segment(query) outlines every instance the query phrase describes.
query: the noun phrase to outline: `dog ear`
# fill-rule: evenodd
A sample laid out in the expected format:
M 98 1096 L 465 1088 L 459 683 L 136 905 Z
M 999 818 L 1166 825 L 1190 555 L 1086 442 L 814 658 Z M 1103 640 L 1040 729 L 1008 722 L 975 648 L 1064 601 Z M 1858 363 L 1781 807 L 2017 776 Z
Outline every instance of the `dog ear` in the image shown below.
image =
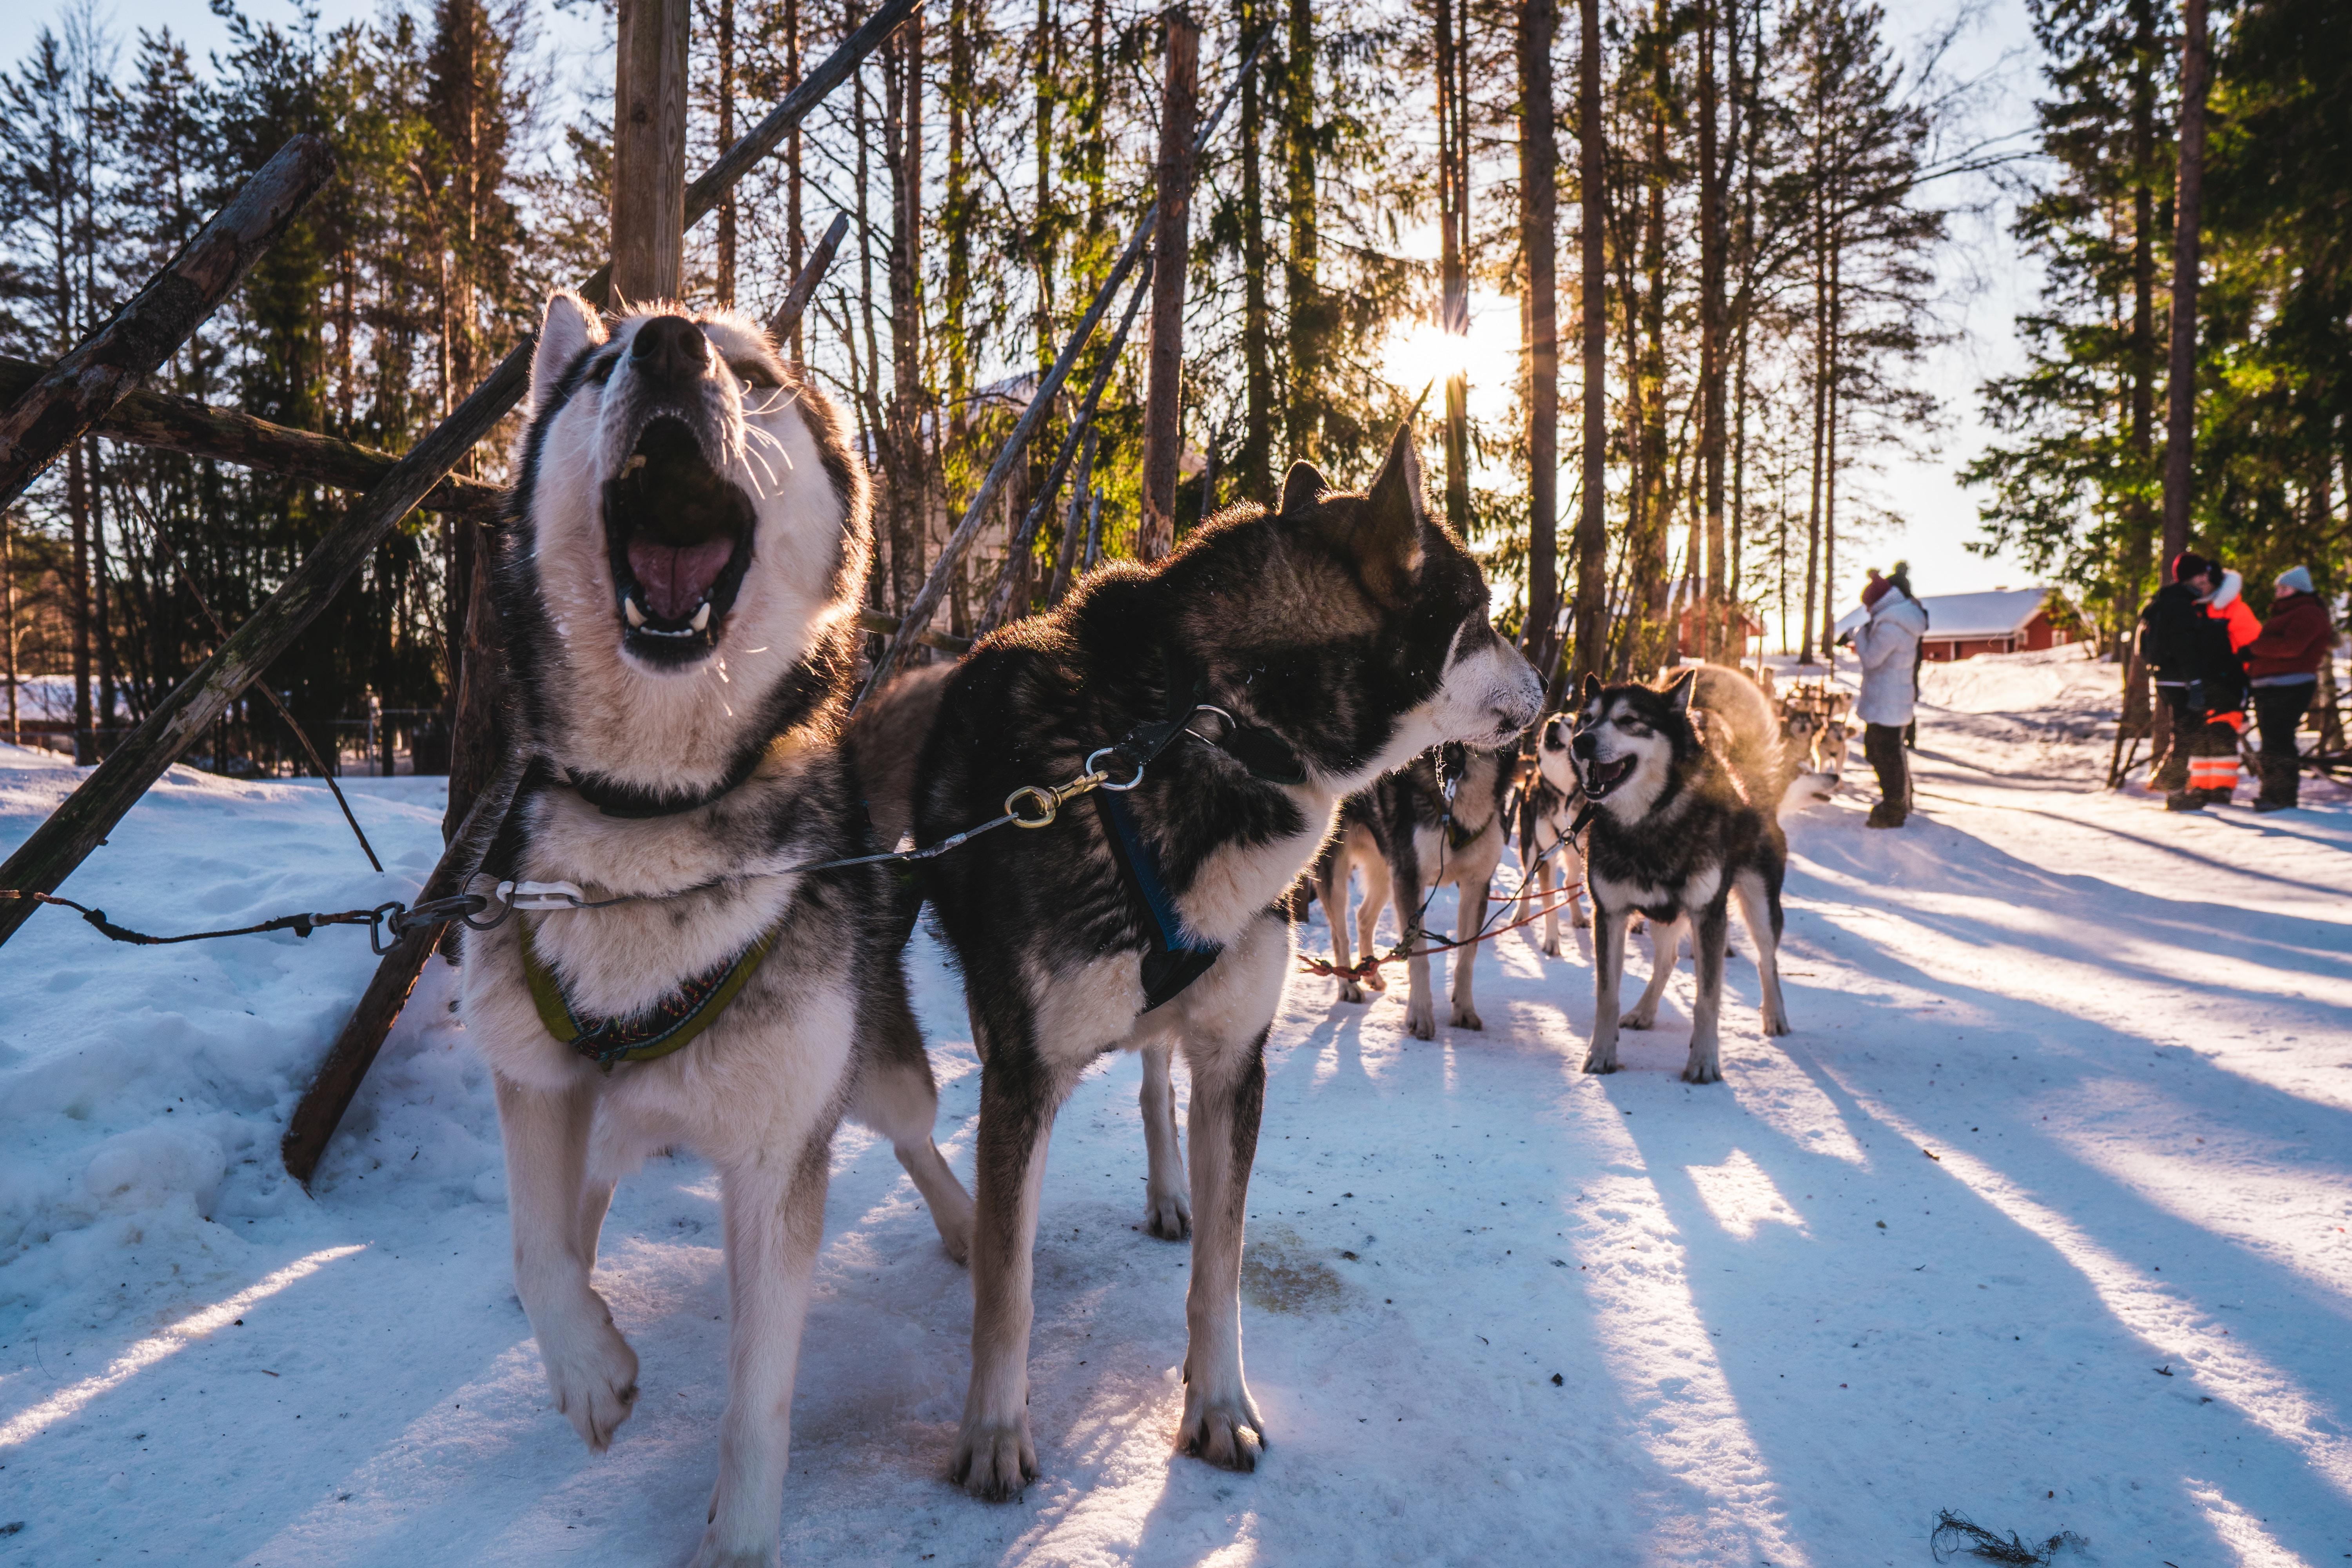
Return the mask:
M 1333 488 L 1322 474 L 1310 463 L 1303 459 L 1293 462 L 1282 487 L 1278 514 L 1288 516 L 1303 514 L 1319 500 L 1322 494 Z
M 1353 542 L 1369 586 L 1382 596 L 1402 598 L 1407 584 L 1419 569 L 1423 556 L 1422 534 L 1429 521 L 1419 457 L 1409 420 L 1400 426 L 1384 461 L 1370 489 Z
M 1685 718 L 1689 715 L 1696 684 L 1696 669 L 1684 668 L 1672 678 L 1665 690 L 1673 713 Z
M 531 402 L 534 412 L 545 406 L 566 371 L 583 351 L 605 342 L 608 335 L 601 317 L 577 295 L 568 291 L 558 291 L 550 296 L 533 354 L 531 372 Z
M 1601 692 L 1602 685 L 1596 673 L 1588 671 L 1584 677 L 1580 694 L 1580 705 L 1588 705 Z

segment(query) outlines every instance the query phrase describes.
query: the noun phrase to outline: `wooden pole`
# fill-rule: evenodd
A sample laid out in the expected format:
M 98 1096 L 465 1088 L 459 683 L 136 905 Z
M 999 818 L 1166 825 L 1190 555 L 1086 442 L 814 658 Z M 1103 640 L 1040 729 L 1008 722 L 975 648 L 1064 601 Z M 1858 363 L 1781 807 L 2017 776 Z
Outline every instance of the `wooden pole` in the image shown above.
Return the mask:
M 294 1112 L 280 1145 L 287 1172 L 307 1187 L 330 1141 L 446 928 L 446 922 L 409 932 L 383 957 L 359 1005 L 339 1035 Z M 418 895 L 418 903 L 460 893 L 504 817 L 522 773 L 522 759 L 510 758 L 478 797 Z
M 2163 485 L 2163 540 L 2159 576 L 2189 544 L 2195 426 L 2195 377 L 2200 249 L 2201 193 L 2206 135 L 2205 110 L 2210 75 L 2206 0 L 2184 0 L 2182 10 L 2182 57 L 2168 396 L 2167 440 Z
M 793 338 L 812 298 L 835 258 L 851 223 L 848 213 L 838 213 L 809 258 L 792 280 L 785 297 L 768 324 L 769 334 L 782 352 Z
M 1181 458 L 1181 376 L 1186 264 L 1189 257 L 1189 202 L 1193 169 L 1193 127 L 1197 113 L 1199 25 L 1180 5 L 1165 12 L 1165 48 L 1160 149 L 1156 170 L 1159 265 L 1155 270 L 1149 343 L 1142 469 L 1141 516 L 1137 542 L 1138 558 L 1149 563 L 1166 555 L 1174 544 L 1174 500 Z
M 685 159 L 689 0 L 618 0 L 611 220 L 612 287 L 616 300 L 625 305 L 678 298 L 682 292 Z
M 95 433 L 121 443 L 220 460 L 356 492 L 373 488 L 397 462 L 396 455 L 337 438 L 281 426 L 248 414 L 143 389 L 129 394 L 95 423 Z M 454 474 L 444 479 L 418 504 L 422 510 L 483 516 L 496 512 L 504 493 L 501 488 Z M 35 363 L 0 355 L 0 405 L 19 396 L 42 378 L 45 368 Z
M 1718 89 L 1715 67 L 1719 0 L 1701 0 L 1698 27 L 1701 188 L 1701 432 L 1705 513 L 1704 563 L 1695 555 L 1690 567 L 1697 589 L 1693 597 L 1698 656 L 1712 662 L 1724 658 L 1726 619 L 1727 613 L 1725 508 L 1726 417 L 1725 292 L 1726 261 L 1725 171 L 1718 153 Z
M 467 399 L 394 467 L 314 549 L 286 584 L 150 715 L 0 867 L 0 887 L 49 892 L 54 890 L 206 727 L 291 644 L 406 514 L 510 409 L 527 388 L 534 338 L 526 336 Z M 711 211 L 725 189 L 784 137 L 920 0 L 889 0 L 761 123 L 687 190 L 686 211 L 689 225 Z M 22 899 L 0 900 L 0 943 L 4 943 L 38 905 Z M 608 297 L 610 267 L 588 279 L 580 291 L 595 303 Z
M 1600 0 L 1580 0 L 1579 120 L 1580 123 L 1581 402 L 1580 510 L 1576 534 L 1577 572 L 1572 685 L 1603 667 L 1607 635 L 1606 456 L 1608 441 L 1605 383 L 1606 342 L 1606 291 L 1604 239 L 1606 163 L 1601 97 Z
M 289 140 L 142 289 L 26 390 L 0 419 L 0 507 L 15 500 L 43 470 L 184 342 L 332 173 L 335 160 L 323 140 L 305 133 Z

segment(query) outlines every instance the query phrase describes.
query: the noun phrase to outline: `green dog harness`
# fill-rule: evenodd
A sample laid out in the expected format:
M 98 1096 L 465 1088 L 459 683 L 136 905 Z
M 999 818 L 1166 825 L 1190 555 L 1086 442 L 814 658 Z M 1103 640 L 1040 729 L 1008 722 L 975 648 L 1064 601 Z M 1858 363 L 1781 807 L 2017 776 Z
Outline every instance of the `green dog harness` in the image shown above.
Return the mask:
M 551 1034 L 609 1073 L 617 1063 L 652 1061 L 681 1049 L 718 1019 L 772 948 L 782 928 L 779 921 L 734 957 L 688 981 L 651 1007 L 633 1016 L 612 1018 L 583 1017 L 572 1007 L 555 973 L 537 954 L 530 924 L 521 925 L 520 937 L 525 974 L 539 1016 Z

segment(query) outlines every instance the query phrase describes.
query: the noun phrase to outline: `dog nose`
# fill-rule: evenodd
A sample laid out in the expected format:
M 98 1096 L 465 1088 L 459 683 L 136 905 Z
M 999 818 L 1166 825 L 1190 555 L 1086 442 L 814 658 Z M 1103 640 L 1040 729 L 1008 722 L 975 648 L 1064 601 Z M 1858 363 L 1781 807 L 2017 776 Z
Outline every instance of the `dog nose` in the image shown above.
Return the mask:
M 1562 738 L 1562 721 L 1558 715 L 1545 721 L 1542 734 L 1541 744 L 1544 749 L 1555 751 L 1564 749 L 1565 743 Z
M 631 344 L 633 369 L 656 384 L 676 384 L 699 379 L 708 365 L 708 342 L 698 324 L 682 316 L 665 315 L 652 318 L 641 324 Z
M 1588 761 L 1593 760 L 1597 752 L 1597 742 L 1591 735 L 1580 734 L 1574 738 L 1572 744 L 1572 751 L 1577 757 Z

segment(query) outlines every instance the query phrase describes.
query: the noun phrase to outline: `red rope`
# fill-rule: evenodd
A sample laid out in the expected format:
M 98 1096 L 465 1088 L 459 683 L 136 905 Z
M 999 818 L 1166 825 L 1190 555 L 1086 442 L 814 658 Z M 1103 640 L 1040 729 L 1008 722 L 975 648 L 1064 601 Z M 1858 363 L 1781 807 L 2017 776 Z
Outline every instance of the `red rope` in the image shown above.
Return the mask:
M 1505 925 L 1482 932 L 1467 941 L 1428 939 L 1423 953 L 1444 952 L 1477 945 L 1570 906 L 1584 889 L 1581 882 L 1559 890 L 1567 895 L 1558 903 L 1532 912 Z M 1360 980 L 1376 977 L 1383 963 L 1408 957 L 1407 943 L 1401 943 L 1383 955 L 1370 957 L 1344 969 L 1328 960 L 1301 958 L 1301 973 Z M 1489 901 L 1509 903 L 1525 896 L 1512 895 Z

